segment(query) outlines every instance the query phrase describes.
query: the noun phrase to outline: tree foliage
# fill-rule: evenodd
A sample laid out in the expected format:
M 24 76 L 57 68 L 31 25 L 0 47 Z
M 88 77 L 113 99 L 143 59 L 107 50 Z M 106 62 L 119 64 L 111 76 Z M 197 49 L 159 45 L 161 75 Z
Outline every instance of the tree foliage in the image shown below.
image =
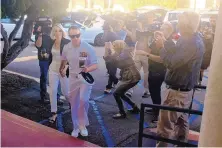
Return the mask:
M 29 45 L 29 41 L 31 37 L 33 28 L 33 25 L 37 17 L 41 15 L 42 16 L 49 16 L 58 21 L 62 16 L 66 15 L 66 8 L 68 7 L 69 1 L 70 0 L 1 0 L 1 17 L 4 18 L 16 19 L 19 18 L 14 29 L 11 33 L 12 34 L 8 35 L 4 28 L 4 27 L 1 23 L 1 33 L 3 37 L 4 45 L 1 55 L 1 69 L 5 68 L 8 64 L 12 61 Z M 19 29 L 24 22 L 23 29 L 21 39 L 16 42 L 15 44 L 11 45 L 11 43 L 17 33 Z M 24 16 L 27 15 L 27 17 L 25 21 L 24 20 Z

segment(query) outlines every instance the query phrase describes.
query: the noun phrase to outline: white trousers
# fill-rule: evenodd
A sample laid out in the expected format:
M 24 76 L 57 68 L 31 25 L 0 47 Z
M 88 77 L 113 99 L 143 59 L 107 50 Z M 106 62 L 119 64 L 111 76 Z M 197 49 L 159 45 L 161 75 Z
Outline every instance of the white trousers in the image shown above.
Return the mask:
M 89 124 L 88 116 L 89 100 L 91 94 L 92 86 L 87 85 L 82 82 L 76 77 L 78 75 L 70 73 L 69 79 L 70 81 L 70 85 L 69 97 L 69 101 L 71 105 L 71 113 L 73 125 L 73 129 L 78 129 L 82 127 L 88 126 Z
M 60 82 L 61 86 L 61 90 L 66 99 L 68 98 L 68 94 L 69 88 L 68 78 L 66 76 L 64 77 L 61 76 L 60 73 L 59 73 L 49 70 L 49 83 L 50 91 L 49 89 L 50 98 L 51 112 L 57 112 L 57 94 L 59 82 Z

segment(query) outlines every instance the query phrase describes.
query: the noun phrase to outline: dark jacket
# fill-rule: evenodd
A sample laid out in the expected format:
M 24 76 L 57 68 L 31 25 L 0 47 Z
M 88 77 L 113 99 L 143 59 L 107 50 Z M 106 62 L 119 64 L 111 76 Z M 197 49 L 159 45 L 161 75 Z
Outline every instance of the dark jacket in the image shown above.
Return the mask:
M 51 64 L 53 56 L 52 58 L 52 48 L 55 41 L 54 39 L 53 41 L 49 35 L 43 35 L 42 38 L 42 46 L 40 47 L 36 47 L 38 50 L 38 59 L 40 60 L 49 61 L 49 65 Z M 62 38 L 60 46 L 60 53 L 61 55 L 64 47 L 64 46 L 70 42 L 71 41 L 65 38 Z M 48 58 L 44 58 L 41 56 L 41 52 L 44 48 L 45 49 L 47 54 L 50 56 Z M 67 78 L 69 74 L 69 69 L 67 69 L 66 76 L 67 74 Z
M 60 53 L 62 56 L 62 53 L 64 46 L 70 42 L 71 41 L 65 38 L 62 38 L 60 46 Z M 56 40 L 52 40 L 51 45 L 50 43 L 49 57 L 49 66 L 51 64 L 53 56 L 52 58 L 52 51 L 51 53 L 53 45 L 55 41 Z
M 127 81 L 131 83 L 138 82 L 141 78 L 140 74 L 135 65 L 134 61 L 131 56 L 130 53 L 123 52 L 120 54 L 115 53 L 114 55 L 110 55 L 104 58 L 106 62 L 110 62 L 114 64 L 115 66 L 121 70 L 120 73 L 120 80 L 123 81 Z

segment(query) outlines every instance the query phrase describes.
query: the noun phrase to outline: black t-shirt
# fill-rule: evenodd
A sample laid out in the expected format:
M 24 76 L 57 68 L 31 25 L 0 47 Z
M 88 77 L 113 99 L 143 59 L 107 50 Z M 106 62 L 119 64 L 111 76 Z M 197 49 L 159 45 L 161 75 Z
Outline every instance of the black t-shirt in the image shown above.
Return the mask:
M 54 43 L 50 36 L 48 35 L 43 34 L 42 37 L 42 46 L 40 47 L 36 47 L 38 50 L 38 58 L 39 60 L 43 60 L 46 61 L 50 59 L 48 58 L 43 58 L 41 55 L 42 52 L 47 52 L 45 53 L 50 54 L 53 43 Z M 38 35 L 36 35 L 36 42 L 38 38 Z
M 152 60 L 149 59 L 148 61 L 149 65 L 149 72 L 161 74 L 165 74 L 166 70 L 166 68 L 163 63 L 156 62 Z M 157 49 L 156 46 L 155 42 L 152 42 L 150 46 L 151 50 L 151 54 L 158 56 L 160 55 L 160 50 L 162 49 Z

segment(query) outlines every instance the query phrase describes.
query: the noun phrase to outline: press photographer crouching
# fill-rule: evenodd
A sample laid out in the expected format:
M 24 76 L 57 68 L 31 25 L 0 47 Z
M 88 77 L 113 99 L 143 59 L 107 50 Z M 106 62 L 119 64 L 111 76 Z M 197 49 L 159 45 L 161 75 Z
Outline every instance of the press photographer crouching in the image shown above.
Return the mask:
M 160 56 L 163 62 L 167 69 L 165 80 L 167 87 L 164 96 L 164 100 L 163 105 L 172 107 L 187 108 L 191 105 L 192 95 L 194 87 L 197 83 L 202 61 L 203 56 L 204 52 L 204 44 L 202 39 L 197 30 L 200 20 L 200 15 L 194 12 L 185 12 L 178 16 L 178 26 L 181 36 L 177 42 L 175 48 L 166 49 L 164 43 L 166 40 L 162 32 L 156 32 L 159 34 L 156 38 L 156 47 L 161 49 L 160 52 Z M 188 114 L 164 110 L 160 110 L 159 118 L 157 128 L 157 135 L 165 138 L 169 138 L 178 140 L 183 142 L 187 142 L 188 134 L 189 131 Z M 167 147 L 167 143 L 158 141 L 157 143 L 157 147 Z
M 149 74 L 148 78 L 149 88 L 150 93 L 153 104 L 161 105 L 161 89 L 162 83 L 163 83 L 165 78 L 166 68 L 163 63 L 162 59 L 160 57 L 160 48 L 157 48 L 155 41 L 153 41 L 150 46 L 151 51 L 152 52 L 148 53 L 142 50 L 138 50 L 137 53 L 137 55 L 143 55 L 148 57 L 149 65 Z M 170 50 L 175 49 L 175 44 L 172 39 L 171 36 L 173 32 L 173 27 L 170 22 L 166 22 L 161 26 L 160 30 L 163 34 L 166 40 L 164 43 L 164 47 L 166 50 Z M 148 113 L 152 113 L 153 115 L 152 123 L 158 121 L 159 110 L 157 109 L 147 109 L 146 112 Z M 159 35 L 155 33 L 154 38 Z
M 134 49 L 134 44 L 127 43 L 129 44 L 125 45 L 125 42 L 121 40 L 119 40 L 114 42 L 115 45 L 119 44 L 119 47 L 123 47 L 121 48 L 114 48 L 115 52 L 112 54 L 111 54 L 104 58 L 107 62 L 111 62 L 115 65 L 121 70 L 120 73 L 120 80 L 116 87 L 116 89 L 113 94 L 116 101 L 119 109 L 119 113 L 116 114 L 112 117 L 115 119 L 119 119 L 126 118 L 126 112 L 125 112 L 122 100 L 123 100 L 131 106 L 133 108 L 130 110 L 128 110 L 132 113 L 139 113 L 140 110 L 139 109 L 135 103 L 131 101 L 129 97 L 126 95 L 125 94 L 128 90 L 136 85 L 139 81 L 141 79 L 140 74 L 136 67 L 132 57 L 132 53 Z M 111 45 L 110 48 L 112 48 Z

